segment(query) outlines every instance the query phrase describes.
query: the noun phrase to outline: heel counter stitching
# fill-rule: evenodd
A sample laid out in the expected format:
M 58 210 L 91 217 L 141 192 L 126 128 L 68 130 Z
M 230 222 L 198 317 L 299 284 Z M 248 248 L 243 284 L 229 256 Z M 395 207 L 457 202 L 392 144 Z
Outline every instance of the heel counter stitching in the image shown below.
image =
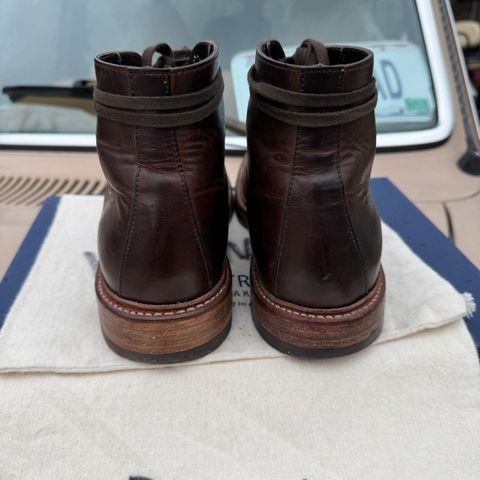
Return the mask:
M 131 213 L 130 215 L 128 227 L 128 233 L 126 239 L 126 243 L 123 250 L 121 266 L 120 272 L 119 287 L 119 295 L 122 296 L 124 292 L 124 275 L 127 262 L 130 252 L 136 223 L 136 219 L 138 198 L 138 187 L 142 170 L 142 166 L 137 164 L 137 167 L 135 177 L 133 197 L 132 202 L 130 208 Z
M 175 129 L 170 129 L 172 148 L 174 149 L 177 165 L 178 174 L 181 181 L 185 204 L 187 208 L 196 242 L 204 265 L 209 288 L 212 288 L 212 281 L 211 274 L 203 244 L 201 240 L 198 224 L 194 211 L 190 192 L 185 177 L 185 172 L 183 160 L 178 143 Z
M 296 176 L 297 158 L 298 134 L 298 127 L 296 127 L 295 138 L 295 146 L 290 176 L 288 192 L 284 208 L 281 233 L 278 244 L 277 251 L 277 258 L 275 263 L 274 282 L 274 294 L 278 295 L 278 281 L 280 266 L 282 260 L 284 248 L 286 232 L 288 223 L 288 211 L 289 211 L 291 195 L 293 188 L 294 181 Z M 300 71 L 300 91 L 304 92 L 304 73 Z
M 122 254 L 121 265 L 119 279 L 119 296 L 123 295 L 124 291 L 124 279 L 126 266 L 131 247 L 136 221 L 138 194 L 138 187 L 143 166 L 139 163 L 139 153 L 137 131 L 136 127 L 133 127 L 134 131 L 135 151 L 135 158 L 136 168 L 133 194 L 130 205 L 130 209 L 127 230 L 127 234 Z M 129 80 L 130 92 L 132 96 L 135 96 L 135 85 L 131 73 L 129 73 Z
M 368 287 L 365 260 L 361 251 L 359 243 L 354 231 L 350 215 L 347 204 L 343 177 L 341 171 L 339 156 L 340 156 L 340 147 L 341 143 L 340 138 L 340 126 L 337 126 L 337 139 L 335 161 L 337 173 L 340 182 L 342 197 L 342 203 L 345 217 L 347 221 L 348 229 L 358 257 L 360 261 L 364 291 L 364 293 L 368 293 Z M 338 90 L 340 93 L 342 85 L 344 69 L 339 76 Z M 343 57 L 343 51 L 342 53 L 342 59 Z
M 289 186 L 283 214 L 281 235 L 280 236 L 277 249 L 277 258 L 275 263 L 274 284 L 274 294 L 277 295 L 278 293 L 278 280 L 280 268 L 281 260 L 282 262 L 286 234 L 288 222 L 288 214 L 290 205 L 290 201 L 294 182 L 296 174 L 297 158 L 298 127 L 295 127 L 297 131 L 295 135 L 295 149 L 292 161 L 292 166 L 290 175 Z

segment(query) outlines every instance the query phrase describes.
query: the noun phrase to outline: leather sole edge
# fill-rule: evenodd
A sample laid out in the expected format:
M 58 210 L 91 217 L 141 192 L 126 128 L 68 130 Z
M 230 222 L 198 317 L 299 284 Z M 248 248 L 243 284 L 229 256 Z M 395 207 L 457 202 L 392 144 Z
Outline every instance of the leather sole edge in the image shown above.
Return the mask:
M 124 357 L 132 360 L 149 363 L 175 363 L 189 361 L 205 356 L 219 346 L 227 336 L 231 326 L 232 308 L 230 267 L 226 264 L 221 280 L 210 291 L 198 298 L 190 301 L 168 305 L 150 305 L 123 299 L 110 290 L 98 268 L 95 285 L 100 322 L 105 340 L 112 350 Z
M 345 307 L 328 309 L 317 309 L 299 306 L 276 298 L 264 288 L 252 264 L 252 317 L 257 330 L 267 343 L 276 349 L 284 353 L 296 356 L 315 358 L 327 358 L 347 355 L 360 351 L 372 343 L 380 334 L 383 326 L 385 295 L 385 276 L 381 268 L 376 284 L 368 294 L 353 304 Z

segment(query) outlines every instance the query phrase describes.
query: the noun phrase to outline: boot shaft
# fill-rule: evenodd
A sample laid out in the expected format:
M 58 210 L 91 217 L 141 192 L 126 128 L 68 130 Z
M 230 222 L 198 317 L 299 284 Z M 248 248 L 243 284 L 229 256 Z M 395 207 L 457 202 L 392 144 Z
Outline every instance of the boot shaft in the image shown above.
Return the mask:
M 98 116 L 97 145 L 101 164 L 107 180 L 104 208 L 100 224 L 98 241 L 100 268 L 109 287 L 123 298 L 150 304 L 174 303 L 197 297 L 209 290 L 219 281 L 223 271 L 226 249 L 228 221 L 228 188 L 224 165 L 224 122 L 221 98 L 223 85 L 218 63 L 218 49 L 213 43 L 203 42 L 191 50 L 172 51 L 168 45 L 162 44 L 147 49 L 142 56 L 133 52 L 116 52 L 99 55 L 95 60 L 97 87 L 95 97 Z M 158 52 L 159 56 L 154 65 L 151 60 Z
M 250 73 L 251 97 L 248 114 L 248 149 L 249 155 L 247 195 L 248 219 L 255 261 L 263 283 L 274 296 L 299 305 L 330 308 L 351 304 L 372 288 L 378 276 L 381 247 L 381 235 L 379 218 L 369 192 L 369 181 L 375 149 L 376 132 L 373 109 L 376 101 L 376 92 L 373 79 L 373 55 L 366 49 L 350 47 L 325 47 L 316 41 L 307 41 L 288 59 L 277 41 L 268 41 L 258 46 L 255 64 Z

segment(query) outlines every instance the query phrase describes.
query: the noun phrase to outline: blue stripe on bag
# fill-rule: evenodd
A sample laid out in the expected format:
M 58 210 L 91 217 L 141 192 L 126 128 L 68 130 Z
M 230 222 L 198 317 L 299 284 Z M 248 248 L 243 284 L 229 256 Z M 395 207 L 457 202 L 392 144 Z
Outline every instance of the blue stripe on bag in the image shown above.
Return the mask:
M 24 282 L 28 275 L 52 223 L 60 201 L 60 197 L 51 197 L 45 201 L 43 206 L 23 242 L 15 257 L 5 275 L 0 283 L 0 328 L 1 328 L 12 305 Z
M 457 249 L 451 241 L 418 210 L 413 203 L 409 200 L 386 178 L 371 180 L 371 190 L 380 215 L 384 221 L 396 231 L 410 248 L 429 266 L 454 286 L 459 293 L 467 292 L 472 294 L 474 299 L 480 307 L 480 271 Z M 464 320 L 475 342 L 476 347 L 480 354 L 480 308 L 477 311 Z

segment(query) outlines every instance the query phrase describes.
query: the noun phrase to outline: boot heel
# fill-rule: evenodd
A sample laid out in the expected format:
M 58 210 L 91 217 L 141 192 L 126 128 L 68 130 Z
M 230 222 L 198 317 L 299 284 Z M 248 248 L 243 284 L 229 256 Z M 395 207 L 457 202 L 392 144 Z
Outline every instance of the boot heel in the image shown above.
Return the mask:
M 380 334 L 383 324 L 385 292 L 385 276 L 381 268 L 377 280 L 373 288 L 367 295 L 351 305 L 339 308 L 319 309 L 304 307 L 287 302 L 277 298 L 265 289 L 253 266 L 252 271 L 252 314 L 255 325 L 262 337 L 272 346 L 283 353 L 299 356 L 316 358 L 341 356 L 357 352 L 372 343 Z
M 102 330 L 107 343 L 118 354 L 132 360 L 153 363 L 174 363 L 193 360 L 208 354 L 219 346 L 227 336 L 231 326 L 231 278 L 230 269 L 227 264 L 221 279 L 215 287 L 205 295 L 190 301 L 168 305 L 148 305 L 124 299 L 112 292 L 106 284 L 99 269 L 96 275 L 96 294 Z

